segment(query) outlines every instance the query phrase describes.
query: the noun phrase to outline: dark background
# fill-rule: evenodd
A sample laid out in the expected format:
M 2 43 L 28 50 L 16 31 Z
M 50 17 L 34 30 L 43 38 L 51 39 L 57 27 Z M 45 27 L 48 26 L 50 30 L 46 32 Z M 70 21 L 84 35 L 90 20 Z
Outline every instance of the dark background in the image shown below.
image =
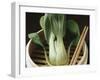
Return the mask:
M 40 19 L 43 14 L 44 16 L 44 13 L 36 13 L 26 12 L 26 46 L 28 41 L 29 41 L 28 34 L 31 33 L 36 32 L 41 29 L 40 24 Z M 81 33 L 84 27 L 84 26 L 88 26 L 89 28 L 90 25 L 89 26 L 90 22 L 89 24 L 90 20 L 89 22 L 90 18 L 89 20 L 89 15 L 83 15 L 77 14 L 79 15 L 66 14 L 66 20 L 72 19 L 77 22 L 79 26 L 80 32 Z M 89 29 L 86 37 L 86 44 L 87 42 L 89 53 L 90 51 L 90 47 L 89 49 L 90 45 L 90 41 L 89 43 L 90 35 L 89 37 L 90 30 L 91 29 Z M 90 58 L 88 54 L 88 65 L 90 62 Z

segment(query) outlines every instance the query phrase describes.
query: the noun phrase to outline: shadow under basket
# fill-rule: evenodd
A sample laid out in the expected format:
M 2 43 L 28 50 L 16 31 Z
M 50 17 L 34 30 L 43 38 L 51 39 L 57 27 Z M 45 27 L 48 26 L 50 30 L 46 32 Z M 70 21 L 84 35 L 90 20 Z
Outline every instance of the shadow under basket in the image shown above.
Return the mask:
M 46 66 L 50 66 L 48 65 L 47 64 L 47 63 L 45 59 L 44 51 L 43 51 L 42 47 L 37 47 L 36 44 L 33 43 L 32 40 L 29 40 L 28 44 L 27 42 L 26 51 L 26 63 L 27 67 L 33 67 Z M 82 49 L 83 50 L 81 50 L 76 62 L 76 65 L 87 64 L 88 56 L 88 50 L 86 42 L 85 41 Z M 74 46 L 72 46 L 70 52 L 70 59 L 69 63 L 71 60 L 76 47 Z M 47 53 L 48 57 L 49 55 L 49 48 L 48 44 L 45 43 L 45 40 L 44 43 Z M 40 39 L 41 37 L 45 39 L 43 34 L 40 34 L 39 32 Z M 43 40 L 42 38 L 41 40 Z

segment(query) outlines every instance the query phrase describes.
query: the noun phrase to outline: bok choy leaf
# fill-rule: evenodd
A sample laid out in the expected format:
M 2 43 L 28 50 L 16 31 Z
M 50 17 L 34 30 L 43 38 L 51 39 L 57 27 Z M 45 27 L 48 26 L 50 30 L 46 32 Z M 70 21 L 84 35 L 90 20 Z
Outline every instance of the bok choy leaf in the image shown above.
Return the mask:
M 44 24 L 45 22 L 44 31 L 45 36 L 46 35 L 49 45 L 49 60 L 52 65 L 63 65 L 68 64 L 68 58 L 69 60 L 68 55 L 67 53 L 64 45 L 63 38 L 65 34 L 65 27 L 66 29 L 65 22 L 65 16 L 61 14 L 48 14 L 44 15 L 45 17 L 44 16 L 45 21 Z

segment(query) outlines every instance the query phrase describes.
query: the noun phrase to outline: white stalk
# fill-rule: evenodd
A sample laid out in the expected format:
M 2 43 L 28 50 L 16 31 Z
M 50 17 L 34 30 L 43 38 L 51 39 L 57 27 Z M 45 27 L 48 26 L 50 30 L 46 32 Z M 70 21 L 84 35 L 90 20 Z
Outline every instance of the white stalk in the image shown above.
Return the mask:
M 63 38 L 58 36 L 57 38 L 56 45 L 56 53 L 57 51 L 56 60 L 56 65 L 63 65 L 68 64 L 68 54 L 66 52 L 65 46 L 64 45 Z
M 57 54 L 55 50 L 55 40 L 54 42 L 55 37 L 53 33 L 54 32 L 51 32 L 49 42 L 49 60 L 52 65 L 56 65 L 56 56 Z

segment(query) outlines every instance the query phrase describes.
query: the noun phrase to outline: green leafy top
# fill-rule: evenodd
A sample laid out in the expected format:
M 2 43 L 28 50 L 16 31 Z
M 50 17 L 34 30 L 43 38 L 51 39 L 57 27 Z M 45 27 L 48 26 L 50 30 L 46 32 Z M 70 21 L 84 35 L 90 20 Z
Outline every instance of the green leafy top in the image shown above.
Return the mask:
M 36 33 L 32 33 L 28 34 L 28 36 L 31 40 L 32 39 L 33 42 L 43 47 L 43 45 L 38 34 Z
M 69 34 L 74 36 L 74 38 L 72 40 L 74 45 L 75 44 L 76 45 L 78 41 L 80 36 L 80 32 L 79 27 L 76 21 L 72 20 L 68 20 L 67 23 L 66 27 L 67 25 L 67 31 L 68 31 L 72 34 Z M 67 33 L 67 32 L 66 31 L 66 33 Z
M 45 15 L 41 17 L 40 22 L 41 27 L 43 28 L 44 32 L 47 42 L 49 42 L 49 40 L 51 32 L 53 32 L 55 36 L 59 36 L 57 35 L 64 37 L 66 29 L 64 28 L 66 28 L 65 25 L 65 16 L 62 14 L 45 14 Z

